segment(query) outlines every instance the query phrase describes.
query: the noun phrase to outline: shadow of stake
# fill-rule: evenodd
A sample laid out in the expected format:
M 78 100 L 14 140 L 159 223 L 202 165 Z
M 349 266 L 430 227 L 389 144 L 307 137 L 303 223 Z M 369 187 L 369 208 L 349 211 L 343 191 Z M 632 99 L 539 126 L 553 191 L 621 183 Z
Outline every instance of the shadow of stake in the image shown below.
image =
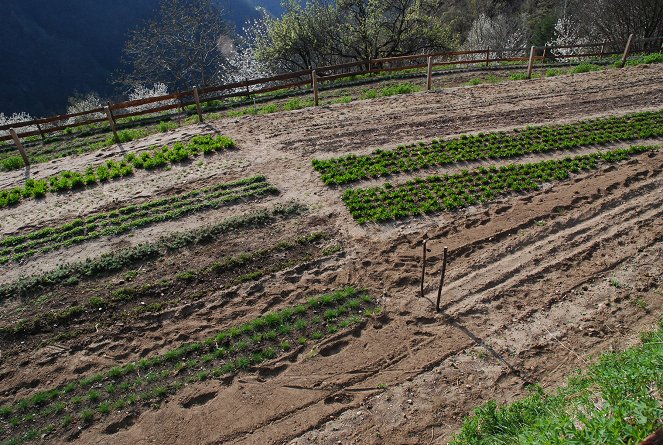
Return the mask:
M 444 318 L 444 321 L 459 330 L 478 345 L 482 347 L 490 353 L 495 358 L 506 366 L 512 373 L 523 381 L 527 385 L 531 385 L 536 383 L 527 373 L 517 368 L 504 358 L 505 357 L 489 345 L 480 337 L 475 334 L 462 324 L 455 318 L 447 314 L 442 311 L 441 314 Z

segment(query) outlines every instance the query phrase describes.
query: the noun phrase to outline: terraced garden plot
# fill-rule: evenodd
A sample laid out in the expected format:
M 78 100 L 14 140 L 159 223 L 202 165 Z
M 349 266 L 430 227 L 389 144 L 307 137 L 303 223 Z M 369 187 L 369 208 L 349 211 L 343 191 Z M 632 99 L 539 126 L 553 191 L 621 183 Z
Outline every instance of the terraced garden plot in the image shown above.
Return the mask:
M 216 185 L 182 194 L 147 202 L 143 204 L 127 206 L 110 212 L 100 213 L 53 228 L 49 227 L 26 234 L 6 237 L 0 240 L 0 265 L 12 261 L 18 261 L 28 256 L 53 251 L 104 236 L 119 235 L 134 229 L 165 221 L 175 220 L 194 213 L 217 208 L 249 199 L 261 197 L 270 194 L 277 194 L 278 190 L 269 183 L 264 176 L 256 176 L 235 181 Z
M 338 185 L 405 172 L 460 162 L 486 159 L 509 158 L 531 153 L 540 153 L 630 140 L 645 139 L 663 136 L 663 111 L 630 114 L 625 116 L 586 120 L 574 124 L 533 127 L 517 130 L 512 133 L 498 132 L 474 135 L 467 135 L 444 141 L 434 140 L 428 144 L 421 142 L 417 144 L 403 145 L 394 150 L 376 150 L 372 154 L 363 156 L 348 155 L 327 160 L 312 160 L 315 170 L 319 172 L 324 183 L 328 185 Z
M 216 152 L 234 148 L 235 144 L 233 140 L 223 135 L 199 135 L 192 138 L 189 143 L 176 142 L 173 146 L 156 147 L 140 153 L 129 153 L 120 161 L 109 160 L 102 164 L 88 167 L 82 172 L 65 171 L 45 179 L 28 179 L 23 187 L 15 187 L 10 189 L 0 190 L 0 208 L 18 204 L 21 200 L 31 198 L 42 198 L 48 193 L 65 193 L 71 190 L 76 190 L 133 175 L 135 169 L 153 170 L 166 168 L 170 165 L 187 161 L 201 154 L 207 155 Z
M 456 209 L 490 201 L 505 193 L 537 190 L 543 183 L 568 179 L 571 174 L 594 170 L 602 163 L 611 163 L 620 161 L 641 153 L 659 149 L 654 146 L 634 146 L 630 148 L 528 164 L 514 164 L 502 167 L 482 167 L 472 170 L 465 170 L 457 174 L 414 179 L 401 185 L 386 184 L 382 186 L 363 189 L 350 189 L 343 192 L 342 199 L 358 223 L 381 222 L 443 211 L 452 211 Z
M 257 280 L 268 274 L 283 270 L 339 251 L 341 246 L 327 242 L 331 236 L 323 232 L 314 232 L 298 238 L 286 240 L 261 249 L 222 258 L 203 268 L 185 270 L 173 275 L 164 274 L 159 280 L 139 285 L 109 286 L 101 292 L 95 289 L 87 292 L 87 297 L 77 299 L 77 304 L 70 300 L 71 288 L 65 287 L 58 293 L 49 291 L 48 306 L 59 305 L 61 309 L 44 311 L 26 307 L 21 312 L 21 318 L 14 322 L 0 324 L 0 349 L 7 356 L 16 348 L 34 347 L 31 336 L 46 334 L 46 341 L 53 339 L 59 341 L 72 337 L 72 328 L 94 331 L 100 327 L 110 326 L 118 322 L 135 322 L 135 319 L 145 314 L 156 314 L 185 301 L 196 301 L 222 289 L 246 282 Z M 64 306 L 60 300 L 68 302 Z M 79 295 L 85 292 L 78 290 Z
M 204 341 L 185 344 L 168 352 L 116 367 L 63 385 L 57 388 L 41 390 L 28 398 L 0 407 L 0 422 L 2 435 L 11 438 L 4 442 L 17 444 L 36 439 L 43 435 L 62 437 L 77 429 L 86 427 L 114 411 L 124 410 L 141 412 L 169 397 L 189 383 L 228 377 L 284 355 L 296 353 L 310 342 L 314 343 L 360 323 L 367 317 L 379 310 L 374 299 L 363 291 L 348 287 L 332 293 L 310 298 L 306 303 L 265 314 L 250 322 L 229 328 Z
M 0 285 L 0 300 L 31 297 L 36 293 L 46 291 L 51 286 L 105 275 L 132 267 L 136 267 L 145 261 L 153 261 L 166 255 L 191 246 L 208 244 L 218 240 L 220 236 L 233 232 L 237 233 L 248 228 L 265 227 L 301 214 L 307 209 L 296 201 L 283 204 L 277 204 L 270 208 L 251 212 L 227 218 L 216 224 L 192 230 L 165 235 L 153 242 L 145 243 L 104 254 L 94 259 L 62 265 L 48 272 L 22 277 L 12 282 Z

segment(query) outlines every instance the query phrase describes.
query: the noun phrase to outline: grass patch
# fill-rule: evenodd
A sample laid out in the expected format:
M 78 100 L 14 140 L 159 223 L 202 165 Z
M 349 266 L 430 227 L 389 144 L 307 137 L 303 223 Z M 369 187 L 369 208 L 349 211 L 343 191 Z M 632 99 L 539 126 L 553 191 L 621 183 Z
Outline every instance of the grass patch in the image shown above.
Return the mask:
M 583 62 L 578 65 L 574 67 L 570 70 L 572 72 L 570 73 L 578 74 L 582 73 L 593 72 L 602 70 L 602 67 L 599 66 L 588 62 Z
M 565 386 L 547 395 L 540 386 L 531 387 L 529 396 L 511 404 L 501 406 L 492 401 L 475 410 L 474 414 L 465 421 L 460 431 L 451 444 L 456 445 L 507 444 L 561 444 L 579 443 L 638 444 L 647 436 L 661 426 L 660 421 L 663 417 L 663 409 L 658 398 L 663 384 L 661 368 L 663 361 L 663 317 L 656 332 L 643 335 L 643 344 L 618 353 L 606 353 L 588 369 L 569 378 Z
M 385 97 L 402 94 L 407 94 L 416 92 L 421 91 L 420 87 L 414 84 L 410 83 L 401 83 L 399 84 L 385 87 L 381 89 L 368 89 L 363 91 L 360 96 L 360 99 L 364 100 L 369 99 L 374 99 L 380 97 Z

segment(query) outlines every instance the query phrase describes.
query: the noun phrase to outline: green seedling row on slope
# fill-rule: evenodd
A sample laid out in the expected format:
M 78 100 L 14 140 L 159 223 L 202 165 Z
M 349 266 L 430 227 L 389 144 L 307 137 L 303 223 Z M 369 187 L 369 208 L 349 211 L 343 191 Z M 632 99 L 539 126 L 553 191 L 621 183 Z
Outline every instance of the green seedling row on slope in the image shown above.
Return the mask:
M 58 329 L 66 329 L 71 322 L 82 317 L 100 315 L 99 309 L 103 308 L 105 316 L 103 323 L 132 318 L 133 314 L 144 312 L 159 312 L 170 303 L 164 295 L 179 297 L 174 301 L 180 301 L 179 296 L 187 292 L 183 289 L 192 290 L 206 282 L 213 281 L 215 291 L 242 283 L 259 279 L 268 274 L 298 265 L 329 253 L 316 246 L 319 242 L 330 238 L 329 234 L 322 232 L 314 232 L 307 235 L 290 240 L 281 241 L 269 247 L 223 258 L 204 268 L 184 270 L 170 279 L 161 278 L 157 281 L 137 286 L 117 287 L 109 287 L 103 297 L 98 294 L 92 297 L 86 302 L 60 310 L 45 311 L 28 318 L 22 318 L 15 323 L 0 325 L 0 339 L 24 339 L 29 335 L 53 330 L 55 324 Z M 147 305 L 143 304 L 127 310 L 127 305 L 139 299 L 143 302 L 152 299 L 158 300 Z M 295 252 L 299 249 L 303 249 L 305 253 L 299 255 Z
M 319 172 L 324 183 L 328 185 L 340 185 L 358 181 L 460 162 L 516 157 L 531 153 L 540 153 L 558 150 L 567 150 L 584 146 L 599 145 L 621 141 L 652 138 L 663 136 L 663 111 L 655 111 L 632 114 L 620 117 L 613 117 L 589 120 L 565 125 L 530 127 L 512 132 L 480 133 L 476 135 L 467 135 L 444 141 L 435 140 L 427 144 L 422 142 L 405 146 L 400 146 L 394 150 L 378 150 L 367 156 L 348 155 L 327 160 L 313 160 L 313 166 Z
M 103 164 L 94 167 L 90 166 L 83 172 L 64 171 L 57 175 L 46 179 L 27 179 L 25 186 L 0 191 L 0 208 L 17 204 L 23 199 L 44 197 L 48 193 L 63 193 L 72 190 L 76 190 L 132 175 L 134 172 L 134 168 L 151 170 L 166 167 L 171 164 L 184 162 L 202 153 L 206 155 L 235 147 L 234 140 L 220 134 L 216 137 L 209 135 L 194 136 L 188 144 L 177 142 L 172 147 L 166 146 L 137 154 L 129 153 L 119 162 L 110 160 Z
M 119 235 L 136 228 L 144 227 L 161 222 L 175 220 L 193 213 L 216 208 L 243 200 L 278 193 L 278 190 L 267 182 L 265 176 L 257 176 L 228 183 L 224 183 L 178 195 L 151 201 L 140 205 L 132 205 L 109 212 L 96 214 L 84 219 L 78 219 L 58 227 L 43 229 L 23 235 L 11 236 L 0 239 L 0 265 L 12 261 L 19 261 L 25 257 L 40 253 L 45 253 L 81 243 L 104 236 Z
M 311 298 L 306 303 L 265 314 L 247 323 L 226 329 L 203 341 L 185 344 L 160 355 L 156 355 L 111 368 L 103 372 L 65 383 L 57 388 L 40 390 L 31 396 L 0 407 L 0 422 L 10 438 L 4 443 L 22 443 L 38 437 L 45 432 L 50 434 L 88 425 L 105 417 L 111 412 L 127 409 L 142 411 L 175 393 L 187 384 L 214 379 L 223 379 L 272 360 L 362 322 L 366 317 L 379 312 L 375 300 L 363 291 L 348 287 L 334 292 Z
M 382 186 L 363 189 L 350 189 L 345 191 L 341 198 L 358 223 L 389 221 L 407 217 L 444 211 L 452 211 L 460 208 L 490 201 L 505 193 L 535 190 L 543 183 L 568 179 L 571 174 L 596 169 L 601 162 L 617 162 L 642 152 L 659 149 L 652 146 L 634 146 L 630 148 L 528 164 L 514 164 L 501 167 L 482 167 L 472 170 L 465 170 L 456 174 L 415 179 L 396 186 L 388 183 Z
M 278 204 L 269 209 L 261 210 L 227 218 L 219 223 L 209 226 L 192 230 L 168 234 L 153 242 L 139 244 L 133 247 L 121 249 L 84 261 L 64 265 L 43 274 L 26 276 L 10 283 L 0 285 L 0 301 L 10 298 L 23 298 L 44 290 L 53 285 L 63 283 L 73 279 L 81 279 L 116 272 L 166 255 L 171 252 L 190 246 L 208 244 L 217 240 L 219 236 L 243 229 L 267 226 L 283 219 L 287 219 L 297 216 L 305 210 L 304 206 L 296 202 L 292 202 L 284 204 Z

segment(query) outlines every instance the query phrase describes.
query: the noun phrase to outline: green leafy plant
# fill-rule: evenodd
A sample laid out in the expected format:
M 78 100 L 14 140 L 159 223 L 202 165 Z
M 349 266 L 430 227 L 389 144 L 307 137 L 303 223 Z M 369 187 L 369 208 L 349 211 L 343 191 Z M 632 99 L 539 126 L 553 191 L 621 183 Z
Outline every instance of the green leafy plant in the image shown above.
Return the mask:
M 192 138 L 188 144 L 177 142 L 172 147 L 166 146 L 145 151 L 139 154 L 129 153 L 120 161 L 109 160 L 100 165 L 87 167 L 84 172 L 65 171 L 44 180 L 29 179 L 23 188 L 18 187 L 10 190 L 0 190 L 0 208 L 18 204 L 22 199 L 43 197 L 48 193 L 62 193 L 133 175 L 134 169 L 143 169 L 152 170 L 160 168 L 165 168 L 174 163 L 181 163 L 201 154 L 207 155 L 236 147 L 234 141 L 229 137 L 222 135 L 200 135 Z
M 382 186 L 363 189 L 348 189 L 343 193 L 342 198 L 352 215 L 359 223 L 380 222 L 443 211 L 453 211 L 457 209 L 493 200 L 496 196 L 508 193 L 536 190 L 544 182 L 564 180 L 574 173 L 596 169 L 602 163 L 618 162 L 647 151 L 658 150 L 657 146 L 634 146 L 629 148 L 579 156 L 528 164 L 514 164 L 501 167 L 482 167 L 472 170 L 464 170 L 457 174 L 414 179 L 397 186 L 388 183 Z
M 312 163 L 315 170 L 319 172 L 324 183 L 328 185 L 341 185 L 356 181 L 388 176 L 399 173 L 462 162 L 490 159 L 504 159 L 531 153 L 542 153 L 560 150 L 570 150 L 581 146 L 600 145 L 629 140 L 654 138 L 663 136 L 663 111 L 637 113 L 618 117 L 594 119 L 571 124 L 521 128 L 511 133 L 504 132 L 482 133 L 474 135 L 467 135 L 443 141 L 435 139 L 428 143 L 421 142 L 416 144 L 402 145 L 393 150 L 375 150 L 372 154 L 359 156 L 352 154 L 324 160 L 313 159 Z
M 39 253 L 45 253 L 105 236 L 122 234 L 134 229 L 165 221 L 178 219 L 190 214 L 233 204 L 245 200 L 258 198 L 271 194 L 277 194 L 278 190 L 266 181 L 265 176 L 256 176 L 235 181 L 215 185 L 181 194 L 146 202 L 142 204 L 123 207 L 110 212 L 98 213 L 83 219 L 77 219 L 58 227 L 51 227 L 20 235 L 11 236 L 0 239 L 0 248 L 4 254 L 1 262 L 11 258 L 17 260 Z

